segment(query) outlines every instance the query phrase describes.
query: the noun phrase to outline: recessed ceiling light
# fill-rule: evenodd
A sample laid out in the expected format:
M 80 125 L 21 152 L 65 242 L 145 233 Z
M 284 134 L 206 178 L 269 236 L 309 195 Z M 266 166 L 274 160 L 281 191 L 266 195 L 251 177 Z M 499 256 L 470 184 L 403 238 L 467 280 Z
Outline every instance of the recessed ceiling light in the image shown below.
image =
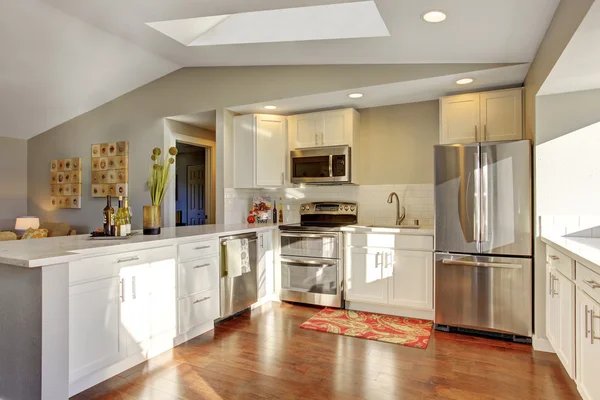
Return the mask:
M 422 14 L 421 18 L 425 21 L 431 23 L 437 23 L 441 22 L 445 20 L 447 16 L 446 15 L 443 11 L 436 10 L 432 10 Z
M 462 85 L 469 84 L 473 82 L 475 80 L 471 78 L 463 78 L 465 79 L 460 79 L 456 81 L 457 84 Z
M 273 105 L 267 105 L 263 107 L 266 109 L 271 110 L 273 110 L 277 108 L 277 107 Z
M 347 96 L 354 99 L 363 97 L 363 94 L 361 93 L 352 93 Z

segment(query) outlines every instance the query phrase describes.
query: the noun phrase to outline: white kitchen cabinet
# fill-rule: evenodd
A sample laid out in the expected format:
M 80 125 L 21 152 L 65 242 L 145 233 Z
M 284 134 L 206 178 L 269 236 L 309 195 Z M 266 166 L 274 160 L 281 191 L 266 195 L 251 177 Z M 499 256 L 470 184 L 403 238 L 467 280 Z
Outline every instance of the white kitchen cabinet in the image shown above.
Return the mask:
M 523 93 L 522 88 L 465 94 L 440 98 L 440 143 L 445 144 L 519 140 L 523 138 Z
M 504 90 L 482 93 L 480 95 L 480 113 L 482 134 L 481 141 L 499 141 L 518 140 L 523 138 L 523 112 L 522 89 L 517 89 Z
M 584 400 L 593 400 L 600 399 L 600 379 L 598 379 L 598 372 L 600 369 L 600 304 L 595 301 L 586 293 L 583 290 L 577 289 L 577 330 L 578 334 L 577 339 L 577 385 L 580 393 Z
M 416 308 L 429 309 L 433 309 L 433 254 L 430 252 L 395 250 L 391 255 L 394 257 L 391 264 L 392 272 L 388 279 L 389 281 L 389 295 L 388 304 Z
M 547 284 L 548 289 L 546 293 L 546 331 L 547 337 L 568 374 L 573 378 L 575 373 L 575 284 L 554 267 L 547 265 Z
M 258 286 L 258 294 L 259 302 L 272 294 L 274 290 L 274 261 L 272 241 L 272 232 L 268 231 L 266 232 L 260 232 L 257 234 L 258 238 L 257 248 L 258 268 L 257 274 Z
M 287 153 L 287 121 L 285 116 L 252 114 L 234 117 L 233 145 L 234 149 L 234 188 L 259 188 L 284 187 Z
M 72 382 L 88 374 L 118 362 L 126 357 L 126 343 L 127 333 L 121 323 L 122 284 L 117 276 L 69 286 L 69 381 Z
M 379 249 L 347 248 L 346 253 L 345 286 L 345 299 L 349 301 L 363 302 L 381 304 L 387 304 L 388 298 L 388 285 L 383 274 L 384 266 L 384 256 L 385 250 Z
M 290 142 L 290 149 L 296 149 L 346 145 L 351 147 L 356 145 L 358 140 L 357 138 L 359 127 L 359 115 L 357 111 L 353 109 L 336 110 L 290 116 L 288 118 Z

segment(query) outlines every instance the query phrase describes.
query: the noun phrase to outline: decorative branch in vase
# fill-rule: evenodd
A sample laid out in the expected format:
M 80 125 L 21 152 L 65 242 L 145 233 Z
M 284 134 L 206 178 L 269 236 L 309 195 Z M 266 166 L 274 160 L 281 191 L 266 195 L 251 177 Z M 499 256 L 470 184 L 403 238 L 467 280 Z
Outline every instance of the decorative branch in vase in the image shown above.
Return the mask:
M 143 207 L 143 233 L 147 235 L 155 235 L 160 234 L 161 228 L 161 205 L 172 177 L 170 174 L 170 166 L 174 164 L 177 151 L 176 147 L 169 148 L 168 154 L 161 158 L 161 149 L 157 147 L 153 149 L 151 157 L 153 162 L 150 167 L 149 172 L 148 186 L 150 191 L 152 205 Z

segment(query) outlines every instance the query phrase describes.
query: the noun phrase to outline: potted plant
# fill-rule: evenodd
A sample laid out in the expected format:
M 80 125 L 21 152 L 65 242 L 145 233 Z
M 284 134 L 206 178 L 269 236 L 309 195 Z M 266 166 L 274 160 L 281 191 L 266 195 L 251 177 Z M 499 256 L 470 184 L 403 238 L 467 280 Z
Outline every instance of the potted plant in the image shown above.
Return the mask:
M 161 159 L 161 149 L 157 147 L 153 149 L 151 157 L 153 162 L 150 168 L 149 173 L 148 185 L 150 192 L 152 205 L 143 207 L 143 233 L 147 235 L 155 235 L 160 234 L 161 228 L 161 205 L 167 190 L 169 184 L 171 180 L 170 169 L 171 165 L 174 164 L 177 153 L 176 147 L 171 147 L 167 155 Z

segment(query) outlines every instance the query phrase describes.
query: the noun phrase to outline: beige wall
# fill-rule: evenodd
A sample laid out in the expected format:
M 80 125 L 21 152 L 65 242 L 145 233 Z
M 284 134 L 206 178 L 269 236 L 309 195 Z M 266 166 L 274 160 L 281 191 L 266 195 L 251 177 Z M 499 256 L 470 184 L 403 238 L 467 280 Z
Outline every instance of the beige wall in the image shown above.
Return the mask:
M 4 138 L 0 138 L 0 230 L 10 230 L 14 229 L 15 219 L 18 216 L 27 215 L 27 141 L 22 139 Z M 49 171 L 46 177 L 49 180 Z
M 525 134 L 527 139 L 536 140 L 536 96 L 539 90 L 546 79 L 591 6 L 595 0 L 561 0 L 550 25 L 529 70 L 525 80 Z
M 222 145 L 227 139 L 223 137 L 224 108 L 279 99 L 425 78 L 496 67 L 502 65 L 464 64 L 434 64 L 430 65 L 362 65 L 235 67 L 203 68 L 184 68 L 148 84 L 31 139 L 28 144 L 28 211 L 49 220 L 67 221 L 83 232 L 99 227 L 104 200 L 92 198 L 90 194 L 90 147 L 94 143 L 128 140 L 130 149 L 129 184 L 134 228 L 140 228 L 142 206 L 149 203 L 149 194 L 146 188 L 148 157 L 153 147 L 165 145 L 165 117 L 217 110 L 217 222 L 221 211 L 222 194 L 229 174 L 227 168 L 232 158 L 227 158 Z M 48 166 L 51 159 L 82 156 L 82 210 L 51 210 L 48 189 Z
M 169 130 L 173 133 L 194 137 L 212 142 L 216 142 L 216 132 L 177 121 L 166 118 L 166 124 Z
M 363 109 L 358 110 L 361 116 L 360 127 L 360 135 L 361 157 L 360 161 L 361 177 L 361 184 L 370 185 L 433 183 L 433 145 L 439 143 L 439 100 Z

